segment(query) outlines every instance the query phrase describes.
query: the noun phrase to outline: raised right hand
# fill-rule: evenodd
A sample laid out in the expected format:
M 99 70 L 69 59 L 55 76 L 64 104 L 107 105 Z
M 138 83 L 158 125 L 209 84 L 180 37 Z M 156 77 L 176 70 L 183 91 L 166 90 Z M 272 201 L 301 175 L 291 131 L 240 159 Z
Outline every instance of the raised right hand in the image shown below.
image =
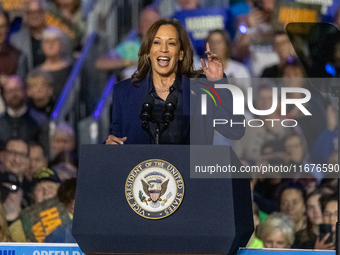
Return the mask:
M 115 145 L 122 145 L 125 143 L 123 142 L 127 140 L 127 137 L 120 138 L 113 135 L 109 135 L 106 141 L 106 144 Z

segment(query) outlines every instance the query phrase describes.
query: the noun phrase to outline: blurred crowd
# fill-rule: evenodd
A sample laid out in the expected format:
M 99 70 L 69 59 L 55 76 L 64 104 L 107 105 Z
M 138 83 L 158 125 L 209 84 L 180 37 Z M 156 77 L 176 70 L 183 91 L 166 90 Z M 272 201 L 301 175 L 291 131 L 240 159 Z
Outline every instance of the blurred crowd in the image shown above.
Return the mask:
M 51 115 L 84 45 L 88 23 L 81 13 L 81 0 L 26 0 L 23 6 L 21 21 L 18 25 L 6 10 L 0 10 L 0 82 L 1 86 L 0 107 L 0 181 L 1 185 L 0 226 L 0 240 L 24 242 L 75 242 L 71 234 L 78 161 L 78 143 L 74 128 L 66 123 L 61 123 L 52 128 L 50 124 Z M 232 147 L 244 165 L 253 166 L 262 164 L 303 166 L 307 164 L 326 164 L 338 169 L 338 150 L 337 101 L 313 88 L 306 80 L 307 75 L 284 29 L 274 26 L 275 11 L 281 0 L 233 0 L 219 9 L 221 1 L 212 1 L 209 7 L 201 0 L 156 0 L 145 1 L 139 15 L 138 26 L 127 33 L 117 46 L 95 60 L 96 73 L 115 74 L 122 80 L 130 77 L 137 69 L 138 53 L 144 34 L 154 22 L 162 18 L 176 18 L 180 20 L 198 13 L 209 12 L 216 6 L 228 19 L 206 32 L 200 40 L 196 40 L 194 33 L 190 34 L 196 52 L 194 61 L 196 68 L 200 68 L 201 48 L 208 41 L 211 51 L 221 56 L 229 82 L 240 87 L 246 95 L 249 88 L 253 88 L 253 109 L 268 110 L 273 106 L 273 89 L 288 87 L 307 88 L 311 93 L 311 100 L 303 105 L 313 116 L 305 116 L 297 106 L 288 107 L 286 116 L 281 115 L 280 108 L 266 116 L 256 116 L 246 109 L 246 120 L 255 119 L 262 120 L 264 125 L 260 127 L 247 126 L 245 135 L 240 141 L 224 141 Z M 251 183 L 255 232 L 248 243 L 248 247 L 285 248 L 334 249 L 334 236 L 337 219 L 337 180 L 326 175 L 310 173 L 308 177 L 289 179 L 279 175 L 269 179 L 252 178 Z M 48 20 L 50 13 L 57 13 L 61 19 L 77 32 L 73 35 L 61 26 L 50 26 Z M 323 13 L 320 17 L 340 28 L 340 4 L 333 15 Z M 331 66 L 340 71 L 340 42 L 334 49 Z M 299 125 L 290 128 L 284 127 L 279 120 L 272 122 L 265 119 L 295 119 Z M 301 93 L 291 93 L 290 98 L 301 99 Z M 327 225 L 330 229 L 329 234 L 322 235 Z

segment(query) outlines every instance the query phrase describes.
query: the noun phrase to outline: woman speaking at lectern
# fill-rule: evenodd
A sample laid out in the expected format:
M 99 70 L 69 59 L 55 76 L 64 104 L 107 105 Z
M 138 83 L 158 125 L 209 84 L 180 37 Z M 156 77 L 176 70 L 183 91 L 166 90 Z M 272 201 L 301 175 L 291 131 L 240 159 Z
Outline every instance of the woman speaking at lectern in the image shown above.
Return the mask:
M 143 39 L 139 53 L 138 68 L 131 78 L 116 84 L 113 89 L 113 98 L 112 121 L 110 128 L 110 134 L 105 144 L 146 144 L 155 143 L 155 138 L 158 134 L 158 143 L 165 144 L 212 144 L 214 132 L 213 119 L 224 119 L 242 124 L 244 119 L 243 115 L 232 115 L 232 95 L 228 89 L 213 89 L 215 83 L 227 83 L 226 79 L 220 80 L 224 77 L 222 61 L 218 56 L 210 51 L 208 43 L 206 50 L 208 64 L 201 58 L 202 70 L 193 70 L 193 58 L 194 52 L 185 29 L 177 20 L 162 19 L 154 23 L 147 32 Z M 224 125 L 216 125 L 216 129 L 223 135 L 231 139 L 240 139 L 243 135 L 246 128 L 241 124 L 231 126 L 229 123 Z M 165 107 L 169 101 L 175 105 L 174 118 L 165 131 L 160 134 L 157 130 L 157 122 L 162 123 Z M 212 103 L 213 99 L 208 98 L 206 115 L 201 114 L 201 95 L 209 91 L 217 94 L 221 99 L 218 105 Z M 153 121 L 149 121 L 147 125 L 148 131 L 142 128 L 140 114 L 146 102 L 152 105 L 152 117 Z M 190 87 L 190 78 L 206 78 L 210 79 L 196 88 Z

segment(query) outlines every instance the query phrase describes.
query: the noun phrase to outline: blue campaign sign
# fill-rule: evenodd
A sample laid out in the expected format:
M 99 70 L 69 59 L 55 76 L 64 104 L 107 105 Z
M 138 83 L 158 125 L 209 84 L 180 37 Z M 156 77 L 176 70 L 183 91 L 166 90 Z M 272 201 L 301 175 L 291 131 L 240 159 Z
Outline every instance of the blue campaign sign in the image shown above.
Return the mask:
M 185 28 L 189 36 L 198 55 L 203 56 L 205 49 L 205 40 L 209 32 L 210 31 L 216 29 L 227 29 L 227 23 L 229 22 L 227 13 L 227 9 L 222 7 L 214 7 L 210 8 L 201 8 L 193 10 L 185 10 L 176 12 L 172 18 L 176 18 Z
M 47 243 L 43 244 L 37 243 L 1 243 L 0 250 L 0 255 L 84 255 L 77 244 L 57 244 Z
M 332 22 L 337 10 L 340 6 L 340 1 L 338 0 L 289 0 L 287 1 L 308 4 L 318 4 L 322 6 L 321 11 L 321 13 L 323 17 L 323 21 Z

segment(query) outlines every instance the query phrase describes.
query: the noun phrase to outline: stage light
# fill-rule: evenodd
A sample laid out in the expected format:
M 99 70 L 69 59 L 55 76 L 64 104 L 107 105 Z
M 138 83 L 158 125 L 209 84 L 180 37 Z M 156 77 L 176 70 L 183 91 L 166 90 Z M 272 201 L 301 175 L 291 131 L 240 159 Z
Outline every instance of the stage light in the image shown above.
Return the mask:
M 326 64 L 325 68 L 327 73 L 333 76 L 337 75 L 336 74 L 336 71 L 334 67 L 332 65 L 328 64 Z
M 243 24 L 239 25 L 239 30 L 242 34 L 246 34 L 248 30 L 247 26 Z

